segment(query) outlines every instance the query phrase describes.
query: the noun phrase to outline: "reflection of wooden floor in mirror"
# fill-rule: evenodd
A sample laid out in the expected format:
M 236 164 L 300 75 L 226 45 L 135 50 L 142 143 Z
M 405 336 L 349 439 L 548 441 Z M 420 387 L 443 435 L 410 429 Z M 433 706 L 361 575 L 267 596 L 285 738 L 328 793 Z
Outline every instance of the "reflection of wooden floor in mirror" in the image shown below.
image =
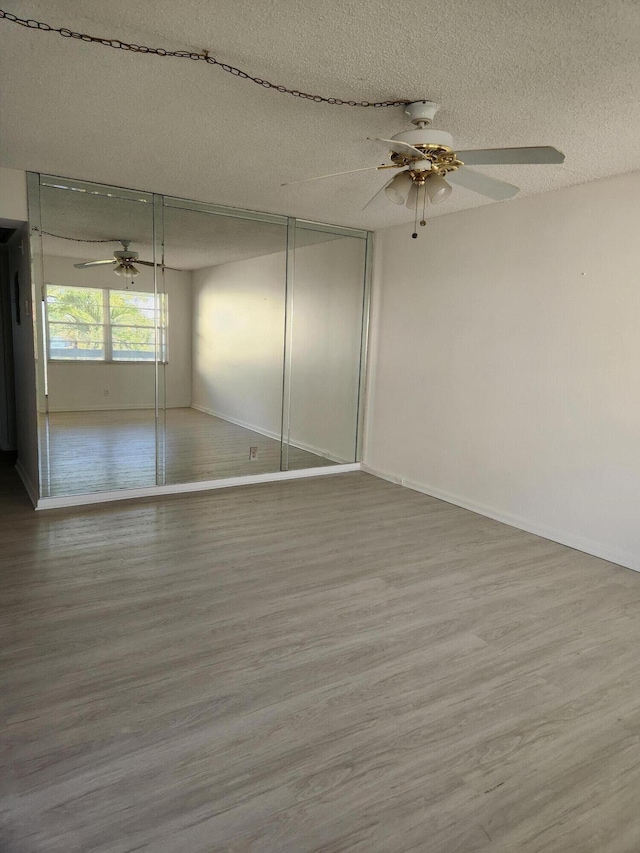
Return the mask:
M 87 493 L 116 489 L 153 486 L 156 482 L 155 422 L 153 410 L 128 410 L 53 413 L 41 419 L 44 468 L 49 478 L 51 495 Z M 167 409 L 166 416 L 166 483 L 182 483 L 280 471 L 280 443 L 276 440 L 191 408 Z M 289 469 L 294 470 L 335 464 L 330 459 L 290 446 Z M 249 447 L 258 447 L 258 456 L 254 461 L 249 458 Z

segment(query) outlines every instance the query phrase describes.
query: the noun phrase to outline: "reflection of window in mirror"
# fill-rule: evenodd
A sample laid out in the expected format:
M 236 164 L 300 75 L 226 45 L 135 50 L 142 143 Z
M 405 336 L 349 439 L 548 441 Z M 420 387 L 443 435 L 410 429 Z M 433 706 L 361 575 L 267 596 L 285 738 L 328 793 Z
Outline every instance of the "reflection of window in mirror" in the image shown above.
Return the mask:
M 93 288 L 47 284 L 46 289 L 46 329 L 49 360 L 105 362 L 154 362 L 156 357 L 156 329 L 158 334 L 158 360 L 164 363 L 168 361 L 167 340 L 168 308 L 166 295 L 107 288 Z

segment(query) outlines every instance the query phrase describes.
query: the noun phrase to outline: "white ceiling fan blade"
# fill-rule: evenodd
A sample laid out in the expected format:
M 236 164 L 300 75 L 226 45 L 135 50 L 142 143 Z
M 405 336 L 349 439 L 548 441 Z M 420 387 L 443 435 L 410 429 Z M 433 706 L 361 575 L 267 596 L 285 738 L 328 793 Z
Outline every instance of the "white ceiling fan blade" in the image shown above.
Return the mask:
M 149 267 L 153 267 L 155 263 L 137 259 L 132 262 L 136 265 L 144 265 Z M 175 271 L 184 271 L 177 268 L 173 268 L 159 263 L 156 265 L 161 269 L 167 269 Z
M 421 159 L 426 159 L 424 153 L 418 149 L 408 144 L 398 140 L 378 138 L 366 138 L 370 141 L 376 141 L 388 144 L 393 152 L 405 154 L 410 154 Z
M 74 264 L 74 267 L 80 269 L 87 268 L 109 264 L 117 264 L 116 260 L 112 258 L 108 260 L 99 260 L 88 262 L 82 263 L 78 263 Z
M 466 165 L 491 165 L 514 164 L 549 164 L 564 163 L 565 155 L 553 147 L 549 146 L 541 147 L 528 147 L 485 149 L 458 151 L 455 155 Z
M 379 168 L 378 166 L 371 166 L 373 167 L 368 167 L 323 175 L 300 180 L 283 183 L 281 186 L 289 186 L 322 179 L 338 176 L 346 175 L 364 171 L 375 170 Z
M 504 200 L 512 197 L 519 192 L 519 188 L 506 182 L 498 180 L 494 178 L 474 171 L 464 166 L 454 171 L 447 173 L 446 178 L 448 182 L 468 189 L 495 200 Z

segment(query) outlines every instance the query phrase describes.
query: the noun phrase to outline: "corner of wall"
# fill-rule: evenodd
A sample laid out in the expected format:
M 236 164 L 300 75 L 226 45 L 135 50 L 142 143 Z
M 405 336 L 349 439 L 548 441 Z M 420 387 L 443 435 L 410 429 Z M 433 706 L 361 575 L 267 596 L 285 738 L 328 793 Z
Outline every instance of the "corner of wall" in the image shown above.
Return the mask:
M 0 219 L 12 220 L 18 222 L 24 222 L 28 220 L 26 171 L 0 167 Z

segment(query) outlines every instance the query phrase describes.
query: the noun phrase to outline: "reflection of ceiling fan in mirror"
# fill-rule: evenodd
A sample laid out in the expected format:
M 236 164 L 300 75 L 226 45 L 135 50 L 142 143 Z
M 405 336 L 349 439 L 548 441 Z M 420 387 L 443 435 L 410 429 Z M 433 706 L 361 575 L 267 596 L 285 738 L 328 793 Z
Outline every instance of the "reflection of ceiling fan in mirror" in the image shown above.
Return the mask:
M 127 278 L 132 278 L 138 275 L 139 271 L 134 264 L 142 265 L 152 267 L 154 266 L 153 262 L 140 260 L 138 253 L 129 249 L 131 240 L 121 239 L 119 241 L 124 249 L 113 252 L 112 258 L 101 260 L 97 260 L 74 264 L 75 268 L 82 269 L 107 265 L 113 265 L 115 274 Z M 164 268 L 161 264 L 157 266 Z

